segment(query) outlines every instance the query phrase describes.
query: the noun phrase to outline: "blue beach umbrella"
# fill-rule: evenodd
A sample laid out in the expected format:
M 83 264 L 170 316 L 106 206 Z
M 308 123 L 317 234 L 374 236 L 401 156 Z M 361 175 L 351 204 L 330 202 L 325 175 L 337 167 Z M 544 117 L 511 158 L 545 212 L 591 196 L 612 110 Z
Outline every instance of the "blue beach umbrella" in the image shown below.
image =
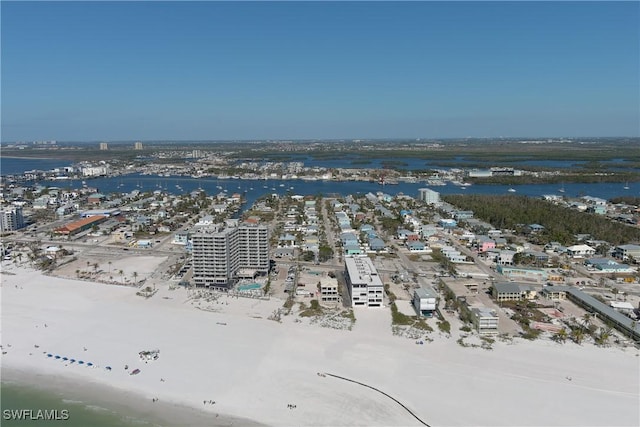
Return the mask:
M 78 360 L 78 364 L 84 364 L 84 361 L 80 360 L 79 362 Z
M 62 357 L 62 360 L 66 361 L 69 359 L 66 357 Z
M 48 352 L 47 357 L 53 357 L 53 355 L 49 353 Z
M 93 366 L 93 363 L 89 362 L 88 361 L 86 365 L 89 366 Z
M 107 366 L 104 368 L 110 371 L 112 368 L 109 366 Z
M 57 356 L 56 354 L 55 359 L 60 359 L 61 358 L 58 354 Z
M 74 359 L 70 359 L 70 362 L 73 363 L 77 360 Z

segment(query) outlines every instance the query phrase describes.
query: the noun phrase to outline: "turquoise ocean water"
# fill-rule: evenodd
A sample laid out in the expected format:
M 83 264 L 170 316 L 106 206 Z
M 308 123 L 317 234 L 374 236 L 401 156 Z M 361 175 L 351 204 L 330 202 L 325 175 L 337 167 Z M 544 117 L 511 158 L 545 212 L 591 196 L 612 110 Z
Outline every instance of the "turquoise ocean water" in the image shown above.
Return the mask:
M 67 398 L 60 394 L 47 390 L 42 390 L 29 386 L 3 382 L 0 387 L 1 395 L 2 416 L 0 423 L 3 427 L 34 426 L 44 426 L 59 425 L 67 427 L 148 427 L 160 425 L 155 422 L 150 421 L 140 414 L 136 415 L 131 413 L 124 414 L 91 402 L 84 402 Z M 46 410 L 53 419 L 48 420 L 38 419 L 38 410 Z M 22 412 L 28 419 L 15 420 L 16 411 Z M 29 413 L 21 410 L 33 410 Z M 40 419 L 45 415 L 40 413 Z M 54 419 L 57 414 L 58 420 Z

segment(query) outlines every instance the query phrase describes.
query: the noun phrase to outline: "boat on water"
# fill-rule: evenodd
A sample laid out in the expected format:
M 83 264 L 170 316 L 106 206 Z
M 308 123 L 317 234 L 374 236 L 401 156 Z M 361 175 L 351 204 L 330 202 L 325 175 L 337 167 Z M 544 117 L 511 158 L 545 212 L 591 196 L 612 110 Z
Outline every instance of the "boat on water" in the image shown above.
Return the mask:
M 623 189 L 627 190 L 631 187 L 629 187 L 629 183 L 627 182 L 626 182 L 623 188 Z
M 506 191 L 513 193 L 517 192 L 516 191 L 514 188 L 510 188 Z

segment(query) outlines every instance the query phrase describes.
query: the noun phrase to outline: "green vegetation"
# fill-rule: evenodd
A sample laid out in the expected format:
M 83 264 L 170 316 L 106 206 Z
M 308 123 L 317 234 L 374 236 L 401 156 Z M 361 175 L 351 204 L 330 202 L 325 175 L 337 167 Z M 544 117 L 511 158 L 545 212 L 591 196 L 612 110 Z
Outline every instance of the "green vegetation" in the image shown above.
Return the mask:
M 292 297 L 290 297 L 284 302 L 283 307 L 289 310 L 293 307 L 294 303 L 294 301 Z
M 438 321 L 437 325 L 440 331 L 449 334 L 451 333 L 451 326 L 449 322 L 445 320 L 443 320 L 439 322 Z
M 306 308 L 305 304 L 300 302 L 300 307 L 301 311 L 299 314 L 300 317 L 314 317 L 323 314 L 322 308 L 317 300 L 314 299 L 310 301 L 310 308 Z
M 413 325 L 415 321 L 413 317 L 404 314 L 398 311 L 396 304 L 391 302 L 392 324 L 395 325 Z
M 575 244 L 575 234 L 589 234 L 595 239 L 608 241 L 616 245 L 640 240 L 640 230 L 620 223 L 614 222 L 600 215 L 582 212 L 545 201 L 522 196 L 505 195 L 445 195 L 443 200 L 465 210 L 473 210 L 475 217 L 490 223 L 495 227 L 501 229 L 513 229 L 522 234 L 527 233 L 526 225 L 535 223 L 545 226 L 545 231 L 527 236 L 533 243 L 540 244 L 556 241 L 566 245 Z
M 343 311 L 341 314 L 341 316 L 346 318 L 351 319 L 352 323 L 355 323 L 356 320 L 355 315 L 353 309 L 348 309 L 350 310 Z

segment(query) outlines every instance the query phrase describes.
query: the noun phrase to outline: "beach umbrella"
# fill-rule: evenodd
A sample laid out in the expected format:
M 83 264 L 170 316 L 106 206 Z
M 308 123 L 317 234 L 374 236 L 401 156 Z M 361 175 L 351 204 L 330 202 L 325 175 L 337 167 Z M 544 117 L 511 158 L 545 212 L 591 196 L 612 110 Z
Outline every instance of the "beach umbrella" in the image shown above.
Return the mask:
M 88 363 L 85 365 L 89 366 L 93 366 L 94 365 L 90 362 L 86 362 Z
M 47 357 L 53 357 L 53 355 L 49 353 L 48 352 Z
M 84 364 L 84 361 L 80 360 L 79 362 L 78 360 L 78 364 Z
M 110 371 L 112 368 L 109 366 L 107 366 L 104 368 Z
M 70 359 L 70 362 L 73 363 L 77 360 L 74 359 Z
M 57 356 L 56 354 L 55 359 L 60 359 L 61 358 L 58 354 Z
M 66 361 L 69 359 L 66 357 L 62 357 L 62 360 Z

